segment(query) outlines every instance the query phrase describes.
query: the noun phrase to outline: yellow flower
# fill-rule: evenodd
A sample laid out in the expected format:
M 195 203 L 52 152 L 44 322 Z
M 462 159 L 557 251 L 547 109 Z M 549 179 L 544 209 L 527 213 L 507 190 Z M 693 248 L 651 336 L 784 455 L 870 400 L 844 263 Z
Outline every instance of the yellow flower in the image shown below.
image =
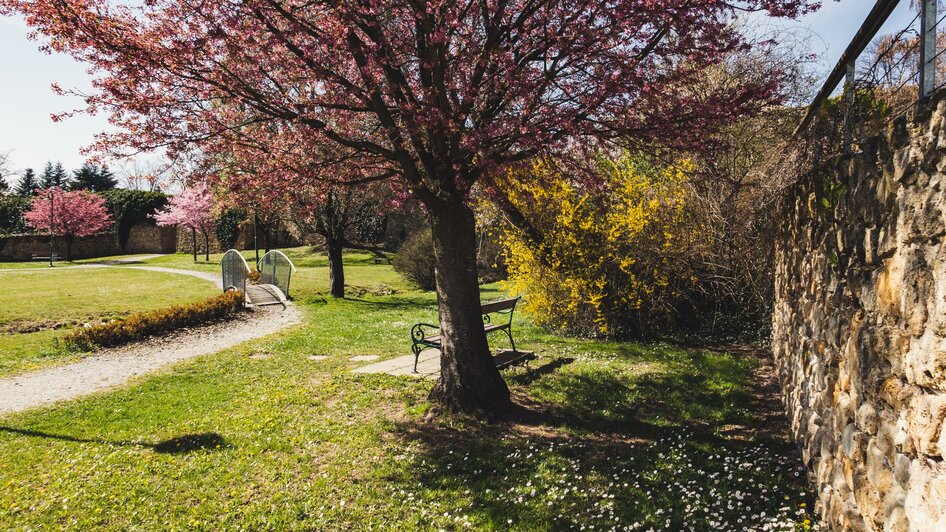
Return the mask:
M 581 325 L 606 333 L 614 329 L 615 319 L 624 319 L 659 298 L 676 297 L 671 285 L 679 286 L 694 277 L 679 258 L 692 245 L 700 240 L 687 207 L 688 190 L 685 182 L 695 166 L 687 160 L 663 168 L 639 167 L 634 156 L 626 155 L 613 160 L 600 161 L 601 178 L 608 185 L 602 189 L 587 189 L 561 171 L 551 159 L 536 159 L 529 168 L 511 171 L 497 179 L 497 186 L 509 200 L 544 236 L 542 244 L 535 244 L 513 227 L 507 226 L 500 235 L 509 276 L 503 287 L 508 291 L 530 294 L 522 306 L 535 316 L 537 323 L 562 327 Z

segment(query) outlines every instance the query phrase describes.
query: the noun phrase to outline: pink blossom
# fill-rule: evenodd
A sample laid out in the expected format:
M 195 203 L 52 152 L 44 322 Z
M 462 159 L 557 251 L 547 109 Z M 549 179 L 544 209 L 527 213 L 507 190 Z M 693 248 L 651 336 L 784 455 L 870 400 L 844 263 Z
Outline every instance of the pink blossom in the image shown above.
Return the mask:
M 87 191 L 65 191 L 56 187 L 37 191 L 30 208 L 23 214 L 27 224 L 38 231 L 49 232 L 51 220 L 54 235 L 69 238 L 83 237 L 97 234 L 111 226 L 112 221 L 102 197 Z M 50 210 L 50 195 L 52 199 L 52 214 Z
M 171 198 L 167 207 L 163 210 L 156 212 L 153 217 L 159 226 L 175 225 L 191 228 L 205 234 L 209 233 L 213 226 L 212 208 L 213 204 L 212 197 L 205 183 L 201 182 L 185 190 Z

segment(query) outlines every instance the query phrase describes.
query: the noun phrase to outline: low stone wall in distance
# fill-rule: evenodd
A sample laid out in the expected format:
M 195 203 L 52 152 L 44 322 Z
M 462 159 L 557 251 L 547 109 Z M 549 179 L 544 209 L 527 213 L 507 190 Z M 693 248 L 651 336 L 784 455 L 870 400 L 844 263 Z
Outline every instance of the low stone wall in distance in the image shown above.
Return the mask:
M 117 235 L 111 231 L 98 235 L 74 240 L 71 247 L 71 259 L 93 258 L 127 254 L 174 253 L 176 244 L 177 229 L 173 227 L 159 227 L 151 225 L 138 225 L 131 228 L 125 250 L 120 247 Z M 0 261 L 29 261 L 34 256 L 49 256 L 49 236 L 39 235 L 18 235 L 0 238 Z M 66 245 L 60 237 L 54 240 L 54 252 L 61 257 L 65 257 Z
M 270 248 L 282 248 L 303 245 L 298 239 L 293 237 L 285 228 L 281 227 L 269 232 L 269 242 Z M 254 249 L 253 230 L 253 223 L 246 222 L 240 225 L 240 231 L 234 247 L 239 250 L 249 250 Z M 183 227 L 178 232 L 176 238 L 176 250 L 180 253 L 192 253 L 194 242 L 191 229 Z M 225 251 L 218 242 L 215 232 L 211 230 L 208 240 L 210 253 L 220 253 Z M 205 254 L 205 244 L 204 237 L 200 232 L 196 232 L 197 254 Z M 257 234 L 258 245 L 261 250 L 265 248 L 264 230 L 260 229 Z

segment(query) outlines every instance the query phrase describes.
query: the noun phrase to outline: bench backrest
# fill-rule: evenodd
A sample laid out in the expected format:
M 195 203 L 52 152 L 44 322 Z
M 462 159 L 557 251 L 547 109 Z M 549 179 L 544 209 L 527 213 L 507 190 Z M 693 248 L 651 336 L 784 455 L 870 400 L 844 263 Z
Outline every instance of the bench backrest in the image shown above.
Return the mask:
M 481 313 L 485 315 L 490 313 L 510 310 L 514 309 L 520 297 L 513 298 L 490 302 L 482 304 L 481 309 Z

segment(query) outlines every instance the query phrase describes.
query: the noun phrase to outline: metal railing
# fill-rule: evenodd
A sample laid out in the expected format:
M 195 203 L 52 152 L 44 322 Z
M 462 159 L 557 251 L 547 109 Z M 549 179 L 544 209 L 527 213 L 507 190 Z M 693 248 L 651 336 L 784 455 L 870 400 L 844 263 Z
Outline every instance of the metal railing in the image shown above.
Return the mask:
M 240 252 L 234 249 L 229 249 L 223 256 L 221 260 L 222 280 L 222 287 L 225 292 L 235 289 L 246 295 L 246 283 L 248 275 L 251 271 L 246 261 Z
M 275 286 L 280 289 L 285 297 L 289 298 L 289 286 L 292 273 L 296 272 L 296 268 L 292 262 L 285 254 L 278 250 L 271 250 L 262 256 L 257 265 L 260 276 L 259 284 L 266 284 Z
M 807 135 L 814 138 L 815 157 L 826 152 L 851 153 L 859 133 L 868 134 L 926 101 L 934 92 L 945 85 L 946 72 L 940 70 L 942 56 L 946 50 L 946 37 L 936 29 L 943 25 L 945 9 L 939 5 L 941 0 L 911 0 L 911 6 L 918 3 L 918 12 L 907 25 L 895 33 L 876 40 L 878 34 L 893 12 L 905 0 L 878 0 L 801 119 L 793 134 L 794 139 Z M 844 84 L 843 96 L 839 102 L 841 112 L 832 116 L 824 111 L 842 80 Z

